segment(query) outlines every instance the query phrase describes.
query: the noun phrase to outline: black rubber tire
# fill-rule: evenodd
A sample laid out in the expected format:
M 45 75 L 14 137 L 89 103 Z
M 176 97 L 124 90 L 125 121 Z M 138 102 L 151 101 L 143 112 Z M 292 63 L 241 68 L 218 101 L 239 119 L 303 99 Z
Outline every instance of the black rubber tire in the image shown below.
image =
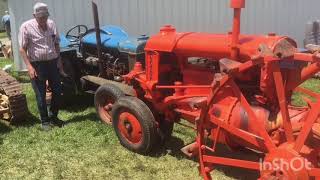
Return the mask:
M 120 142 L 124 147 L 134 152 L 141 154 L 147 154 L 152 150 L 155 145 L 157 138 L 157 130 L 155 120 L 153 114 L 145 103 L 136 97 L 124 96 L 119 99 L 115 104 L 111 112 L 113 121 L 112 120 L 113 127 Z M 142 140 L 138 143 L 134 144 L 130 142 L 123 136 L 118 127 L 119 119 L 120 114 L 124 112 L 128 112 L 134 116 L 138 120 L 141 127 L 142 133 Z
M 112 121 L 111 115 L 109 112 L 110 116 L 109 117 L 103 112 L 101 108 L 102 108 L 109 102 L 113 104 L 117 101 L 120 97 L 125 96 L 125 93 L 122 91 L 116 86 L 111 84 L 104 84 L 106 85 L 101 85 L 96 91 L 94 97 L 94 102 L 96 110 L 97 113 L 102 123 L 111 124 L 111 119 Z

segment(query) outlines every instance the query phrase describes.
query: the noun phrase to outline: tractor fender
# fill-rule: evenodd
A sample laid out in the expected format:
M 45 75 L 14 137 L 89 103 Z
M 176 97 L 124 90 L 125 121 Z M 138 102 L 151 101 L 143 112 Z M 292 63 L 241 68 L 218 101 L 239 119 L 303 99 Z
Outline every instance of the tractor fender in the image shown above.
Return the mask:
M 135 91 L 131 86 L 118 82 L 110 80 L 109 80 L 95 76 L 87 75 L 80 78 L 84 80 L 85 80 L 100 86 L 102 85 L 111 84 L 117 87 L 127 95 L 136 97 L 136 93 Z

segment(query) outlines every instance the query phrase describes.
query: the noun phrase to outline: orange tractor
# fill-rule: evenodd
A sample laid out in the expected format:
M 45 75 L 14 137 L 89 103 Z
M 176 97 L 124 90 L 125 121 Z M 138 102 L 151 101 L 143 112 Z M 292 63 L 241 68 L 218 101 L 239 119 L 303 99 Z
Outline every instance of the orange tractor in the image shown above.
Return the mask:
M 230 166 L 260 171 L 260 179 L 320 179 L 319 161 L 320 149 L 320 94 L 298 87 L 320 70 L 320 47 L 313 47 L 307 52 L 299 52 L 295 41 L 289 37 L 277 35 L 273 33 L 266 35 L 240 35 L 240 18 L 241 10 L 245 5 L 245 0 L 231 0 L 231 6 L 234 10 L 233 29 L 231 33 L 221 34 L 197 33 L 193 32 L 179 33 L 170 25 L 162 27 L 159 33 L 150 37 L 145 48 L 145 64 L 143 65 L 137 60 L 132 71 L 123 77 L 124 83 L 109 82 L 99 87 L 95 94 L 95 103 L 98 114 L 105 120 L 110 119 L 121 144 L 128 149 L 137 153 L 146 154 L 161 140 L 165 140 L 170 137 L 174 123 L 184 119 L 195 125 L 197 137 L 194 143 L 184 148 L 186 154 L 199 156 L 200 172 L 204 179 L 211 179 L 210 172 L 218 165 Z M 234 150 L 241 148 L 246 148 L 260 153 L 262 158 L 260 162 L 216 156 L 217 143 L 222 143 Z M 292 104 L 292 96 L 295 91 L 308 95 L 304 99 L 307 106 L 296 106 Z M 279 168 L 278 162 L 289 165 L 284 168 Z M 306 165 L 300 167 L 302 161 Z

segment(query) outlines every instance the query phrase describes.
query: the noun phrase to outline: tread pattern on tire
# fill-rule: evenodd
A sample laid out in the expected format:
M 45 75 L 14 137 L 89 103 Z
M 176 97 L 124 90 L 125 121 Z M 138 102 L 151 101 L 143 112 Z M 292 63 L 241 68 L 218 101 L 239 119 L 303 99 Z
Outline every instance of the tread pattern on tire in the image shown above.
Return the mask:
M 104 84 L 106 85 L 101 85 L 97 90 L 94 96 L 94 102 L 97 114 L 99 115 L 101 121 L 103 121 L 101 115 L 100 117 L 99 111 L 98 109 L 101 104 L 106 102 L 102 102 L 105 101 L 108 96 L 116 99 L 115 100 L 115 101 L 119 99 L 120 97 L 125 96 L 124 92 L 122 91 L 117 87 L 111 84 Z
M 128 149 L 134 152 L 136 152 L 142 154 L 146 154 L 151 151 L 155 144 L 157 139 L 157 131 L 154 117 L 152 113 L 148 107 L 144 102 L 137 98 L 136 97 L 124 96 L 119 99 L 114 106 L 114 107 L 112 111 L 113 127 L 116 133 L 121 144 Z M 134 114 L 139 121 L 143 132 L 142 141 L 141 143 L 137 145 L 131 144 L 123 137 L 122 137 L 117 125 L 118 125 L 119 117 L 120 113 L 124 111 L 126 111 L 131 113 Z

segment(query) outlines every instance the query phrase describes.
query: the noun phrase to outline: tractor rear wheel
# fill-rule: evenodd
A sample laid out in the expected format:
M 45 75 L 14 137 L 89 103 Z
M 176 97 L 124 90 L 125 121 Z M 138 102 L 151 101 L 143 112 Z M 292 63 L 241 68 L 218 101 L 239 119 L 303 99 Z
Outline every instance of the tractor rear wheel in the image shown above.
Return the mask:
M 94 102 L 97 113 L 99 116 L 102 122 L 106 123 L 107 124 L 111 124 L 112 120 L 110 113 L 112 109 L 113 105 L 120 97 L 125 96 L 124 92 L 122 91 L 117 87 L 111 84 L 106 84 L 100 86 L 95 93 L 94 100 Z
M 121 97 L 115 104 L 112 110 L 112 119 L 113 119 L 112 123 L 118 138 L 121 144 L 125 147 L 130 150 L 141 154 L 145 154 L 151 151 L 156 141 L 157 137 L 157 133 L 156 122 L 152 113 L 148 107 L 144 102 L 139 99 L 135 97 L 131 97 L 127 96 L 128 97 Z

